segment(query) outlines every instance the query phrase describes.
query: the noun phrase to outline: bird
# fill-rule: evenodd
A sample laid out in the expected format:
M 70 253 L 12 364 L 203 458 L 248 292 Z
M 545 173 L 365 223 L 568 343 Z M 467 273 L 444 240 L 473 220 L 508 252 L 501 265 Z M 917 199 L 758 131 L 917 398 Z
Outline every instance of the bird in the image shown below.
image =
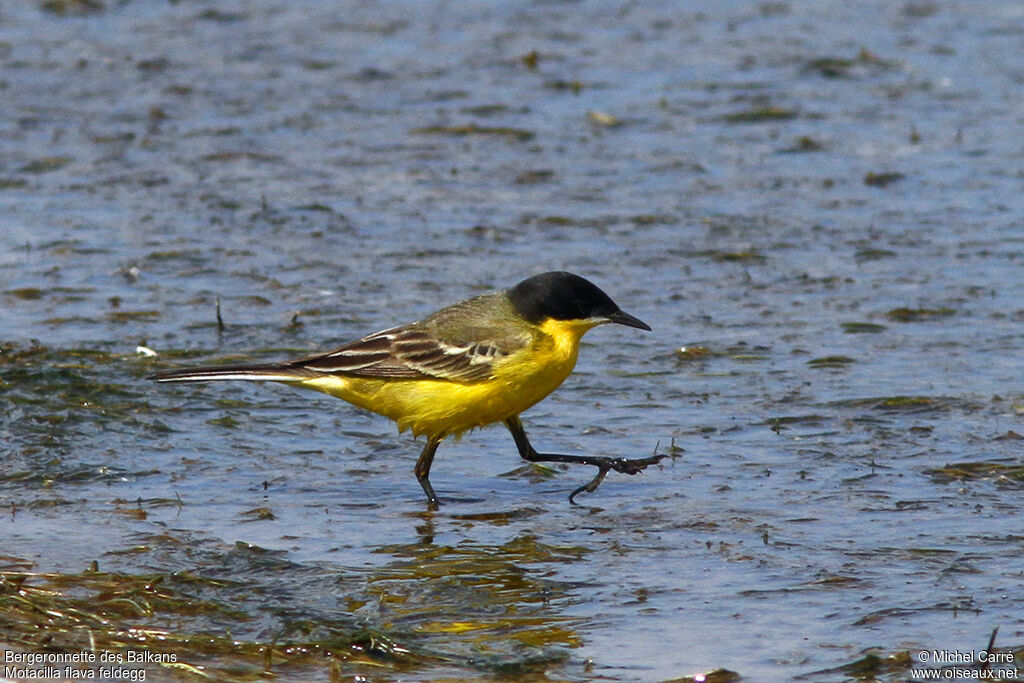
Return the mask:
M 610 322 L 650 332 L 650 326 L 620 308 L 605 292 L 585 278 L 563 270 L 532 275 L 507 290 L 487 293 L 447 306 L 419 321 L 382 330 L 323 353 L 281 362 L 211 366 L 158 372 L 147 377 L 160 383 L 235 380 L 276 382 L 320 391 L 395 421 L 400 432 L 408 430 L 427 439 L 413 471 L 426 496 L 428 508 L 436 510 L 440 503 L 428 476 L 441 440 L 502 421 L 510 432 L 521 458 L 529 462 L 551 462 L 590 465 L 599 469 L 593 480 L 575 489 L 568 498 L 574 505 L 577 494 L 594 492 L 610 470 L 633 475 L 660 461 L 664 455 L 630 459 L 616 457 L 538 453 L 528 438 L 519 415 L 546 397 L 563 383 L 576 365 L 581 337 L 594 327 Z

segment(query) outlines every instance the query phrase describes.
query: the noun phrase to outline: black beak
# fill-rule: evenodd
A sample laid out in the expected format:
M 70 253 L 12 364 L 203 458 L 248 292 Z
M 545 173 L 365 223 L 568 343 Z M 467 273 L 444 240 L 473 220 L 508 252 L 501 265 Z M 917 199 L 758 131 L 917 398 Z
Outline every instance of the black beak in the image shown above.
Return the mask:
M 615 323 L 648 331 L 651 331 L 651 327 L 639 319 L 621 310 L 618 310 L 608 316 L 608 321 Z

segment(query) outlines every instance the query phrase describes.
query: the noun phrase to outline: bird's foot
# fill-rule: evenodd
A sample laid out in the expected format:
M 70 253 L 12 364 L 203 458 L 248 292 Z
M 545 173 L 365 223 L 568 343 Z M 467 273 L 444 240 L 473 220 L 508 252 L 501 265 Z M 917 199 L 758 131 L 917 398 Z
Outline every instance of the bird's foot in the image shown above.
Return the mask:
M 632 459 L 620 458 L 601 458 L 597 457 L 587 458 L 586 463 L 596 466 L 599 473 L 588 483 L 575 489 L 569 496 L 570 504 L 577 504 L 574 498 L 581 493 L 593 493 L 603 481 L 609 470 L 631 475 L 637 474 L 648 467 L 661 461 L 667 455 L 656 455 L 645 458 Z

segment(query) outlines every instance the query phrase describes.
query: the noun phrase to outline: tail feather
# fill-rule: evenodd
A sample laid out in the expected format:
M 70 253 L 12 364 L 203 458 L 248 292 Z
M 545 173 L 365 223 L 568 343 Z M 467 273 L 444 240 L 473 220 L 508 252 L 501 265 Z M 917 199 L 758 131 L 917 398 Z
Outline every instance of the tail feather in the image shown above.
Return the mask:
M 246 364 L 238 365 L 210 366 L 161 372 L 150 375 L 146 378 L 159 382 L 195 382 L 237 380 L 248 381 L 267 381 L 290 382 L 300 381 L 319 374 L 314 372 L 286 364 Z

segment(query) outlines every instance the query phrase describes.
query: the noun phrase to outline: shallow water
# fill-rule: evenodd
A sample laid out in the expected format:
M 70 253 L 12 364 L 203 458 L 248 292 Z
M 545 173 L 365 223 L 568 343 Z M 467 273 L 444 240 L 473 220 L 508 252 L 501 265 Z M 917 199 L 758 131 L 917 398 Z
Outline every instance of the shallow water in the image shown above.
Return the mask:
M 111 609 L 110 648 L 126 647 L 118 629 L 160 629 L 180 639 L 140 643 L 234 681 L 263 676 L 263 647 L 278 646 L 268 667 L 286 680 L 454 680 L 509 676 L 524 680 L 664 680 L 725 668 L 749 680 L 906 679 L 921 650 L 980 652 L 998 625 L 997 648 L 1024 648 L 1021 608 L 1024 399 L 1017 360 L 1024 345 L 1019 110 L 1024 14 L 1018 3 L 679 3 L 122 3 L 22 3 L 0 9 L 0 431 L 3 447 L 0 505 L 5 569 L 43 573 L 26 581 Z M 223 360 L 287 358 L 334 345 L 555 267 L 588 275 L 655 331 L 602 328 L 588 334 L 576 374 L 523 420 L 539 449 L 671 458 L 635 478 L 613 474 L 577 507 L 565 499 L 592 471 L 523 469 L 503 428 L 486 429 L 441 447 L 431 479 L 446 505 L 428 514 L 411 470 L 421 446 L 382 420 L 329 398 L 275 386 L 154 386 L 142 378 L 154 370 Z M 54 647 L 88 647 L 79 622 L 53 621 Z M 3 641 L 31 651 L 34 642 L 6 602 Z M 150 681 L 189 677 L 185 670 L 147 666 Z

